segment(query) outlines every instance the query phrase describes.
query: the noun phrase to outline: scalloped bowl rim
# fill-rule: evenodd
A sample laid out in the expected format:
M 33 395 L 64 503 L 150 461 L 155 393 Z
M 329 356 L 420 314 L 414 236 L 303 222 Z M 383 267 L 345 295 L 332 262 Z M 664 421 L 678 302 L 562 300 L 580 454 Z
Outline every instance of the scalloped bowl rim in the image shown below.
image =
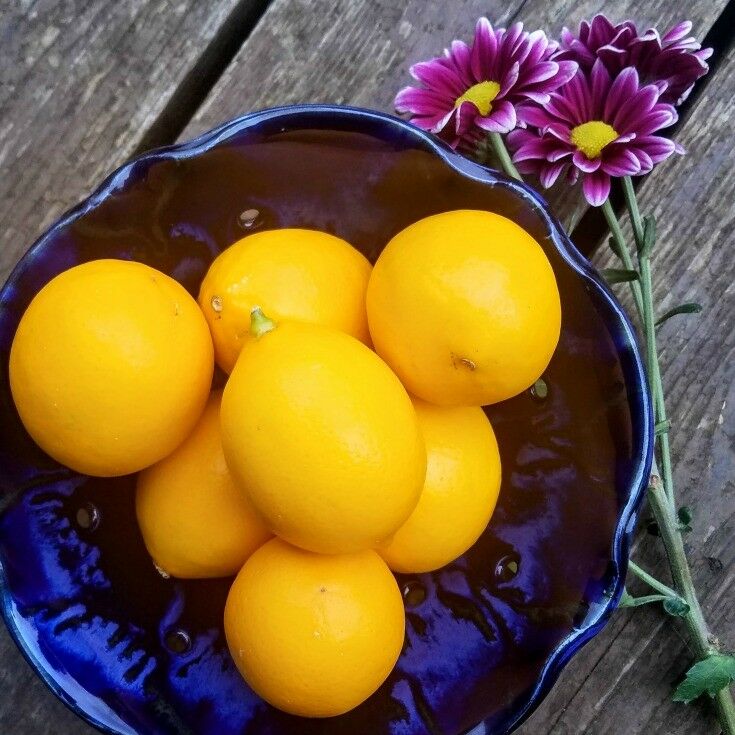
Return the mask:
M 188 159 L 203 153 L 232 136 L 264 122 L 305 115 L 323 116 L 328 115 L 385 125 L 415 139 L 463 176 L 487 185 L 508 188 L 530 205 L 543 221 L 550 234 L 550 239 L 565 262 L 601 296 L 618 324 L 605 319 L 610 327 L 619 329 L 633 362 L 633 374 L 638 385 L 636 410 L 640 411 L 643 441 L 636 449 L 635 465 L 625 505 L 619 512 L 613 539 L 611 558 L 615 571 L 613 592 L 591 618 L 564 638 L 549 656 L 526 703 L 509 723 L 503 733 L 497 732 L 492 735 L 504 735 L 514 730 L 531 715 L 548 693 L 571 658 L 603 628 L 619 601 L 623 588 L 631 540 L 652 465 L 654 432 L 652 407 L 642 360 L 633 328 L 625 311 L 591 263 L 574 245 L 556 219 L 550 214 L 542 197 L 531 187 L 462 157 L 434 136 L 395 116 L 365 108 L 323 104 L 299 104 L 272 108 L 249 113 L 224 123 L 188 141 L 155 149 L 134 158 L 117 168 L 87 197 L 56 220 L 21 257 L 4 284 L 2 290 L 15 281 L 25 269 L 30 256 L 42 248 L 61 229 L 96 207 L 111 195 L 138 163 L 162 158 Z M 119 719 L 110 707 L 106 713 L 107 724 L 82 708 L 41 661 L 35 646 L 19 628 L 11 614 L 12 601 L 3 564 L 0 557 L 0 612 L 13 639 L 30 665 L 54 694 L 78 716 L 101 731 L 113 735 L 136 735 L 136 731 Z M 468 735 L 482 726 L 482 721 L 468 731 Z M 109 727 L 113 719 L 117 719 L 116 730 Z

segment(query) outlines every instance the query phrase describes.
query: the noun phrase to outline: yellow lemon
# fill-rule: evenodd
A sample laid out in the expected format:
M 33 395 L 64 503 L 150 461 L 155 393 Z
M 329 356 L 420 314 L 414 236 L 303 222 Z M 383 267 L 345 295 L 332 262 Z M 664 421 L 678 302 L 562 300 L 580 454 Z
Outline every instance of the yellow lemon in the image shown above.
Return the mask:
M 219 418 L 221 391 L 212 393 L 202 416 L 189 437 L 170 455 L 138 476 L 136 498 L 136 512 L 143 537 L 150 554 L 158 566 L 170 575 L 181 578 L 201 578 L 227 576 L 237 573 L 250 555 L 270 537 L 270 533 L 240 490 L 236 488 L 227 468 L 222 449 Z
M 240 240 L 222 252 L 212 264 L 201 286 L 199 302 L 210 327 L 215 347 L 216 362 L 224 370 L 230 373 L 249 333 L 250 313 L 256 304 L 275 320 L 292 319 L 329 326 L 347 333 L 364 342 L 369 342 L 365 305 L 365 293 L 371 269 L 368 260 L 347 242 L 324 232 L 302 229 L 279 229 L 256 233 Z
M 247 342 L 224 391 L 221 413 L 223 447 L 229 467 L 273 532 L 297 546 L 323 553 L 340 553 L 373 547 L 387 538 L 406 520 L 417 503 L 425 472 L 425 452 L 414 408 L 402 384 L 376 354 L 354 338 L 332 329 L 299 322 L 283 322 L 276 326 L 256 310 L 254 325 L 259 337 Z
M 209 395 L 213 366 L 213 349 L 206 323 L 195 301 L 180 284 L 164 274 L 138 262 L 103 259 L 73 267 L 51 280 L 35 297 L 21 319 L 11 349 L 9 370 L 12 394 L 23 424 L 39 446 L 56 460 L 81 473 L 99 476 L 115 476 L 135 472 L 160 460 L 178 446 L 196 424 Z
M 425 443 L 427 455 L 426 480 L 417 507 L 389 543 L 377 550 L 392 569 L 398 572 L 413 573 L 433 571 L 458 558 L 474 544 L 485 529 L 494 510 L 500 488 L 501 466 L 497 442 L 491 424 L 480 407 L 438 407 L 416 399 L 414 403 Z
M 430 216 L 405 228 L 388 243 L 374 267 L 367 291 L 367 309 L 371 335 L 376 351 L 391 366 L 412 394 L 438 405 L 484 405 L 510 398 L 532 385 L 546 369 L 559 339 L 561 319 L 560 298 L 553 270 L 540 245 L 522 228 L 502 216 L 485 211 L 459 210 Z
M 404 639 L 405 619 L 402 598 L 396 582 L 386 565 L 376 553 L 369 550 L 344 555 L 324 556 L 296 548 L 274 538 L 254 553 L 238 575 L 230 591 L 225 608 L 224 625 L 229 648 L 239 670 L 252 689 L 270 704 L 289 713 L 306 717 L 328 717 L 345 713 L 363 702 L 385 681 L 398 659 Z

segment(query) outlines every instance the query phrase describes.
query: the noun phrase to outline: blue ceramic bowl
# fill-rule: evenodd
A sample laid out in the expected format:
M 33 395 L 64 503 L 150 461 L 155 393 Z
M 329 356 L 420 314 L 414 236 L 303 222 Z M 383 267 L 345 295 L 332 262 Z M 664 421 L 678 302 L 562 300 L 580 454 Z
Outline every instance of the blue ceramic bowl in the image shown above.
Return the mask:
M 631 533 L 651 461 L 652 425 L 650 403 L 631 325 L 606 286 L 572 245 L 536 192 L 458 156 L 430 136 L 393 117 L 365 110 L 317 106 L 276 109 L 245 116 L 185 144 L 150 153 L 118 169 L 86 200 L 55 224 L 24 256 L 0 294 L 0 595 L 5 623 L 32 666 L 61 699 L 91 723 L 108 733 L 220 735 L 450 735 L 510 732 L 538 705 L 573 654 L 603 627 L 621 593 Z M 59 272 L 87 260 L 105 257 L 136 259 L 172 275 L 194 293 L 215 254 L 246 233 L 259 228 L 299 226 L 329 231 L 346 239 L 374 260 L 390 237 L 418 218 L 456 208 L 489 209 L 514 219 L 542 243 L 556 273 L 562 297 L 563 325 L 559 346 L 545 376 L 547 397 L 529 392 L 487 409 L 497 434 L 504 464 L 500 502 L 486 533 L 466 555 L 437 573 L 399 577 L 408 607 L 405 648 L 393 674 L 375 695 L 350 714 L 328 720 L 304 720 L 275 711 L 251 692 L 235 670 L 223 639 L 221 616 L 229 580 L 183 582 L 161 577 L 148 558 L 135 522 L 132 477 L 104 480 L 79 476 L 42 454 L 23 429 L 9 393 L 7 369 L 10 344 L 22 313 L 38 290 Z

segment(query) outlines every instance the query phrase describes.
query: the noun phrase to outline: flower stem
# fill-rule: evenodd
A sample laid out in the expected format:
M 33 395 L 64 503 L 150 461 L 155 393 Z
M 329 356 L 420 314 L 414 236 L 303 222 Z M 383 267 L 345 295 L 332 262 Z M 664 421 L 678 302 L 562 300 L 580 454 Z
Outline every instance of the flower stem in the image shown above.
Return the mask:
M 507 175 L 522 182 L 522 177 L 513 163 L 509 152 L 501 135 L 496 132 L 491 132 L 489 135 L 491 143 L 504 171 Z
M 620 607 L 637 607 L 657 602 L 662 602 L 666 600 L 668 596 L 661 594 L 657 594 L 651 595 L 637 597 L 628 596 L 628 598 L 620 602 Z
M 630 176 L 626 176 L 622 179 L 625 199 L 628 207 L 634 232 L 635 239 L 639 249 L 642 245 L 644 234 L 643 222 L 638 205 L 632 180 Z
M 650 587 L 664 595 L 670 597 L 681 597 L 675 591 L 661 582 L 644 570 L 631 560 L 629 563 L 629 569 L 632 572 L 643 581 L 647 583 Z
M 701 661 L 717 651 L 710 641 L 709 631 L 698 600 L 686 554 L 676 510 L 670 448 L 668 435 L 665 431 L 657 437 L 663 472 L 663 482 L 659 474 L 657 462 L 654 456 L 648 494 L 648 499 L 668 558 L 675 590 L 688 603 L 689 609 L 682 617 L 687 629 L 696 659 Z M 622 230 L 608 199 L 602 208 L 621 259 L 627 269 L 638 271 L 641 281 L 630 281 L 635 302 L 643 322 L 648 378 L 653 396 L 656 422 L 668 427 L 656 340 L 650 255 L 643 246 L 644 229 L 632 182 L 624 179 L 623 188 L 638 248 L 638 269 L 635 269 Z M 726 735 L 735 735 L 735 707 L 729 685 L 718 692 L 714 700 L 720 725 Z M 630 569 L 658 591 L 666 587 L 631 562 Z
M 644 324 L 646 328 L 647 361 L 655 414 L 656 424 L 668 425 L 668 421 L 656 344 L 655 321 L 653 305 L 652 280 L 650 266 L 650 255 L 640 257 L 641 283 L 644 311 L 648 308 L 651 314 L 644 316 Z M 643 249 L 644 230 L 634 188 L 630 177 L 624 177 L 623 182 L 624 195 L 633 226 L 634 234 L 639 252 Z M 659 437 L 661 462 L 665 490 L 671 503 L 674 504 L 674 493 L 673 472 L 668 432 L 666 429 Z
M 606 219 L 610 232 L 616 244 L 619 255 L 626 269 L 631 270 L 636 270 L 633 263 L 630 253 L 626 244 L 624 235 L 609 199 L 602 204 L 601 208 Z M 643 319 L 643 305 L 641 288 L 641 284 L 636 280 L 630 282 L 634 300 L 639 316 Z

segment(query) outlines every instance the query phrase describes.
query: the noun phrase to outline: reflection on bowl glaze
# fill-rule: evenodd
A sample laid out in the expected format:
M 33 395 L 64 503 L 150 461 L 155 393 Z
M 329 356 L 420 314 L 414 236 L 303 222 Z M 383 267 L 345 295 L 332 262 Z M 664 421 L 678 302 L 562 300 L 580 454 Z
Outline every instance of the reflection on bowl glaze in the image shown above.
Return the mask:
M 159 733 L 291 735 L 456 735 L 510 732 L 539 702 L 569 658 L 599 630 L 620 596 L 630 534 L 651 460 L 652 428 L 650 405 L 631 328 L 610 293 L 566 239 L 535 192 L 453 154 L 425 134 L 390 116 L 355 109 L 317 106 L 273 110 L 241 118 L 191 142 L 147 155 L 118 170 L 87 200 L 48 231 L 21 261 L 0 295 L 0 549 L 3 612 L 10 629 L 34 667 L 61 698 L 95 725 L 113 733 Z M 35 293 L 56 274 L 82 261 L 105 256 L 140 260 L 173 276 L 193 293 L 215 255 L 245 232 L 272 227 L 312 227 L 346 238 L 374 261 L 384 244 L 404 226 L 430 214 L 457 208 L 489 209 L 514 219 L 541 242 L 555 270 L 562 298 L 563 322 L 560 344 L 544 377 L 547 391 L 531 391 L 487 409 L 500 443 L 504 481 L 496 513 L 481 540 L 454 564 L 431 574 L 398 576 L 407 605 L 407 640 L 395 671 L 377 693 L 352 713 L 328 720 L 308 721 L 276 711 L 257 698 L 240 678 L 225 648 L 221 618 L 229 580 L 179 581 L 161 576 L 148 558 L 135 522 L 132 477 L 102 480 L 79 476 L 53 462 L 32 443 L 19 422 L 8 390 L 7 357 L 18 320 Z

